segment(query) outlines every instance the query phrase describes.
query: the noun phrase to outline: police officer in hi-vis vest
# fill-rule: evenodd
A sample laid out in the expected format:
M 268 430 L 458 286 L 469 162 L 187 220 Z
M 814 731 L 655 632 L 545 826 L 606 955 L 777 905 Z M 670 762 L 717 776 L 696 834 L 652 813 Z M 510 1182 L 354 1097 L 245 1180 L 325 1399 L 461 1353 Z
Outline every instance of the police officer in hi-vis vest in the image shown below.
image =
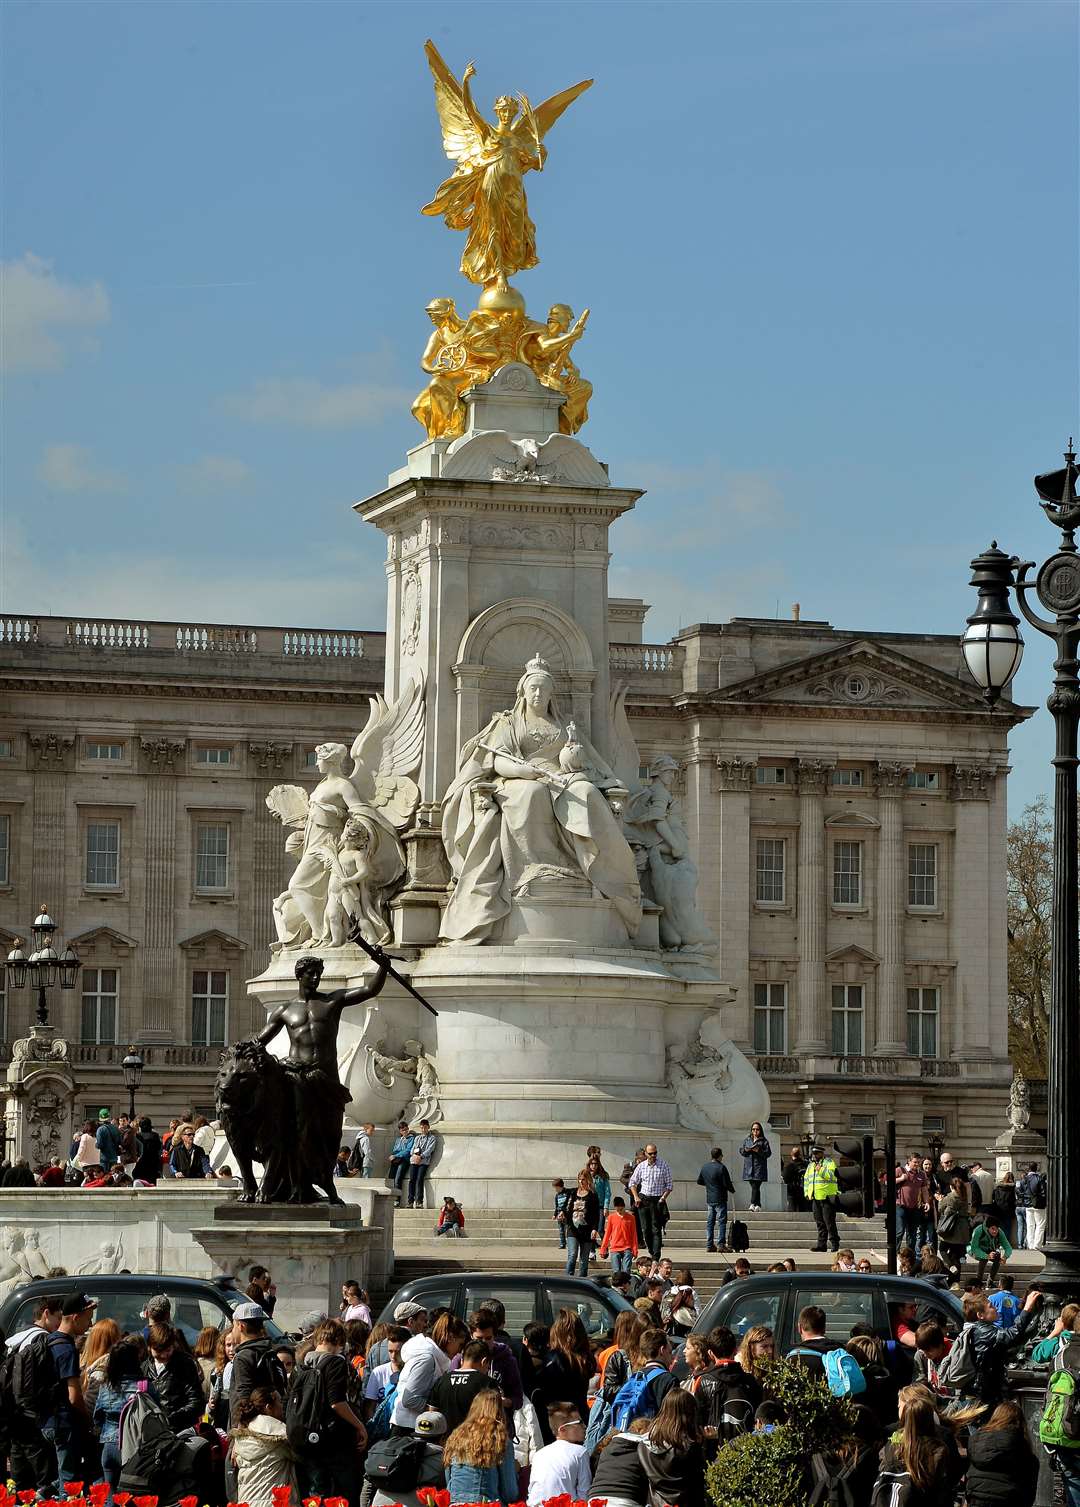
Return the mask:
M 839 1244 L 836 1217 L 837 1202 L 839 1192 L 836 1163 L 830 1156 L 826 1156 L 822 1147 L 815 1144 L 803 1180 L 803 1190 L 813 1212 L 817 1228 L 817 1243 L 809 1249 L 815 1251 L 838 1250 Z

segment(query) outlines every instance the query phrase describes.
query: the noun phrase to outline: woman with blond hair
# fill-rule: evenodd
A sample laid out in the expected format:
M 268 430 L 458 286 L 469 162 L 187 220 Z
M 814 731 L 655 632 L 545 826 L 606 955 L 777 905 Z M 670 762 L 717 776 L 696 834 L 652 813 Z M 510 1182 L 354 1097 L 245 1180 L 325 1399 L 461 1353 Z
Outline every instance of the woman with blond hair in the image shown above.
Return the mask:
M 746 1331 L 736 1356 L 739 1365 L 764 1387 L 763 1369 L 764 1363 L 776 1360 L 775 1338 L 772 1329 L 765 1325 L 753 1325 Z
M 649 1427 L 641 1453 L 641 1459 L 650 1488 L 649 1499 L 661 1503 L 668 1507 L 706 1507 L 704 1439 L 696 1397 L 676 1386 L 665 1395 L 656 1418 Z
M 890 1490 L 895 1498 L 902 1495 L 907 1507 L 952 1507 L 962 1470 L 959 1454 L 928 1389 L 916 1385 L 902 1388 L 898 1396 L 899 1427 L 886 1445 L 881 1458 L 874 1491 L 887 1501 Z
M 517 1500 L 517 1471 L 506 1424 L 505 1411 L 499 1390 L 487 1388 L 475 1395 L 464 1422 L 447 1438 L 443 1454 L 447 1485 L 451 1503 L 499 1502 L 508 1504 Z
M 106 1362 L 112 1347 L 123 1337 L 119 1325 L 112 1318 L 102 1318 L 93 1324 L 86 1336 L 81 1353 L 81 1384 L 88 1412 L 92 1418 L 97 1393 L 104 1378 Z

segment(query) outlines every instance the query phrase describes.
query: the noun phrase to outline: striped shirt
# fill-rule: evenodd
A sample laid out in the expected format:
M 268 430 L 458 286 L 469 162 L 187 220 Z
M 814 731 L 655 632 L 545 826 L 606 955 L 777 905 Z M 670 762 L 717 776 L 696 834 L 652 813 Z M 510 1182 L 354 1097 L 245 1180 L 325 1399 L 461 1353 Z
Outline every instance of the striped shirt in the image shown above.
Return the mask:
M 648 1161 L 640 1162 L 631 1175 L 628 1186 L 637 1191 L 642 1197 L 660 1196 L 671 1191 L 673 1187 L 673 1180 L 670 1166 L 659 1155 L 651 1165 Z

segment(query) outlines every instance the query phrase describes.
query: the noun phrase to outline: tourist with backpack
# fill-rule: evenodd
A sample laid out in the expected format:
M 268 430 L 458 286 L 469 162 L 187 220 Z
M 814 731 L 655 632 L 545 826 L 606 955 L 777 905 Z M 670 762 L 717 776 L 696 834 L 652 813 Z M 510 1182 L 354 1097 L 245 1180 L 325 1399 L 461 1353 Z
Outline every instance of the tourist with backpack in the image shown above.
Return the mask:
M 169 1325 L 152 1324 L 147 1339 L 148 1355 L 143 1368 L 146 1379 L 151 1382 L 175 1432 L 193 1427 L 204 1414 L 206 1403 L 201 1371 L 194 1357 L 182 1342 L 176 1329 Z
M 793 1361 L 817 1377 L 823 1378 L 825 1374 L 825 1354 L 837 1348 L 837 1343 L 826 1338 L 827 1317 L 824 1310 L 817 1305 L 809 1305 L 799 1312 L 797 1320 L 799 1343 L 788 1352 L 786 1359 Z
M 711 1330 L 705 1339 L 710 1365 L 699 1374 L 695 1392 L 700 1422 L 709 1439 L 720 1444 L 752 1430 L 756 1409 L 763 1399 L 763 1390 L 757 1379 L 746 1372 L 736 1358 L 739 1339 L 728 1327 L 718 1326 Z
M 112 1492 L 118 1491 L 121 1466 L 119 1439 L 120 1417 L 127 1402 L 145 1380 L 143 1369 L 145 1358 L 145 1344 L 139 1336 L 129 1335 L 119 1340 L 110 1350 L 105 1360 L 104 1377 L 97 1391 L 93 1409 L 93 1424 L 98 1436 L 101 1452 L 102 1473 Z
M 296 1368 L 288 1394 L 284 1418 L 287 1440 L 296 1456 L 302 1496 L 342 1496 L 354 1502 L 357 1496 L 357 1452 L 368 1442 L 365 1426 L 349 1402 L 349 1368 L 344 1353 L 346 1341 L 344 1325 L 334 1318 L 321 1322 L 312 1335 L 313 1347 Z M 233 1417 L 239 1419 L 239 1410 L 234 1404 Z M 243 1345 L 237 1350 L 237 1364 L 243 1351 Z
M 54 1366 L 57 1383 L 53 1390 L 53 1401 L 47 1416 L 42 1420 L 42 1433 L 56 1451 L 57 1479 L 61 1494 L 68 1483 L 87 1480 L 92 1452 L 91 1425 L 81 1387 L 78 1341 L 89 1331 L 97 1301 L 86 1294 L 76 1292 L 64 1300 L 59 1327 L 45 1341 Z
M 1039 1429 L 1040 1440 L 1061 1478 L 1067 1507 L 1080 1507 L 1080 1340 L 1073 1328 L 1080 1313 L 1079 1305 L 1071 1304 L 1065 1306 L 1050 1335 L 1036 1345 L 1031 1356 L 1032 1364 L 1051 1363 L 1052 1370 L 1048 1381 Z
M 970 1242 L 973 1228 L 968 1184 L 962 1177 L 953 1174 L 949 1186 L 949 1190 L 939 1201 L 937 1212 L 937 1230 L 939 1254 L 948 1267 L 952 1276 L 958 1278 L 962 1269 L 964 1256 Z
M 886 1444 L 880 1459 L 878 1474 L 870 1501 L 872 1507 L 953 1507 L 962 1469 L 959 1455 L 950 1433 L 943 1425 L 933 1401 L 924 1389 L 912 1386 L 902 1389 L 899 1396 L 900 1426 Z
M 1015 1351 L 1020 1347 L 1032 1325 L 1035 1310 L 1043 1295 L 1033 1287 L 1028 1293 L 1016 1323 L 1009 1331 L 998 1327 L 996 1311 L 984 1293 L 968 1294 L 962 1299 L 965 1321 L 959 1336 L 946 1357 L 937 1368 L 939 1383 L 953 1392 L 963 1401 L 973 1401 L 994 1407 L 1002 1399 L 1005 1381 L 1005 1368 Z
M 495 1390 L 484 1390 L 474 1398 L 465 1421 L 448 1436 L 443 1453 L 444 1470 L 451 1503 L 499 1502 L 507 1505 L 517 1499 L 517 1471 L 501 1398 Z
M 617 1432 L 625 1432 L 634 1421 L 656 1417 L 667 1394 L 679 1388 L 678 1379 L 671 1373 L 672 1354 L 667 1336 L 661 1328 L 645 1329 L 637 1341 L 637 1368 L 621 1386 L 613 1398 L 611 1410 L 611 1427 Z
M 965 1482 L 966 1507 L 1034 1507 L 1040 1465 L 1031 1447 L 1022 1408 L 1015 1401 L 1004 1401 L 997 1406 L 985 1422 L 970 1426 L 967 1445 L 968 1467 Z
M 299 1494 L 295 1453 L 288 1440 L 282 1398 L 276 1391 L 259 1386 L 239 1405 L 237 1426 L 230 1432 L 231 1454 L 236 1467 L 239 1500 L 249 1507 L 273 1507 L 273 1491 L 288 1488 L 295 1502 Z
M 669 1507 L 706 1507 L 704 1436 L 699 1419 L 696 1399 L 677 1387 L 665 1396 L 658 1413 L 644 1437 L 640 1451 L 642 1463 L 649 1486 L 649 1501 Z
M 421 1507 L 418 1492 L 427 1486 L 441 1492 L 446 1486 L 443 1457 L 443 1442 L 447 1431 L 446 1420 L 438 1411 L 430 1409 L 418 1416 L 413 1436 L 397 1436 L 375 1444 L 369 1451 L 365 1465 L 365 1485 L 363 1501 L 369 1502 L 369 1507 Z
M 369 1444 L 388 1436 L 395 1394 L 403 1365 L 400 1355 L 401 1348 L 411 1336 L 411 1332 L 403 1326 L 389 1326 L 389 1333 L 385 1336 L 390 1360 L 374 1367 L 368 1360 L 365 1365 L 363 1393 Z
M 865 1507 L 869 1504 L 877 1478 L 884 1435 L 880 1422 L 870 1407 L 860 1402 L 853 1405 L 850 1435 L 833 1450 L 815 1452 L 810 1458 L 807 1497 L 807 1507 Z M 771 1405 L 766 1401 L 759 1413 Z
M 391 1432 L 411 1432 L 420 1414 L 428 1410 L 429 1402 L 436 1381 L 449 1371 L 451 1361 L 464 1347 L 470 1338 L 469 1331 L 460 1319 L 449 1313 L 444 1313 L 437 1320 L 430 1335 L 421 1332 L 413 1335 L 400 1349 L 403 1368 L 398 1383 L 391 1419 Z
M 700 1168 L 696 1183 L 705 1188 L 707 1209 L 706 1232 L 706 1252 L 728 1251 L 727 1239 L 728 1199 L 734 1197 L 735 1191 L 729 1170 L 723 1160 L 723 1150 L 719 1147 L 712 1147 L 709 1160 Z
M 237 1408 L 258 1385 L 276 1391 L 284 1396 L 287 1390 L 286 1378 L 275 1353 L 275 1342 L 266 1332 L 266 1313 L 259 1303 L 250 1300 L 240 1303 L 234 1310 L 235 1329 L 238 1333 L 233 1359 L 229 1386 L 230 1414 L 230 1427 L 236 1427 L 238 1419 Z
M 1023 1201 L 1026 1211 L 1026 1248 L 1034 1250 L 1042 1247 L 1045 1234 L 1047 1212 L 1047 1175 L 1039 1171 L 1038 1164 L 1032 1162 L 1018 1184 L 1018 1204 Z
M 63 1300 L 57 1296 L 47 1295 L 37 1299 L 32 1307 L 33 1324 L 10 1337 L 0 1359 L 0 1402 L 6 1426 L 9 1472 L 18 1490 L 38 1490 L 52 1485 L 56 1478 L 55 1452 L 42 1433 L 42 1422 L 53 1404 L 58 1381 L 47 1343 L 48 1337 L 58 1329 L 62 1315 Z

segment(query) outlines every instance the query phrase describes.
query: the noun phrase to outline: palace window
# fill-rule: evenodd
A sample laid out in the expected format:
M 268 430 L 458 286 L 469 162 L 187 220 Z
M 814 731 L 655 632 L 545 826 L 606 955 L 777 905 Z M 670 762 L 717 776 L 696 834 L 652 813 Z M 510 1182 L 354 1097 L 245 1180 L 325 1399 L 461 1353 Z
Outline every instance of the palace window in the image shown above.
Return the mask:
M 832 989 L 832 1053 L 837 1056 L 861 1056 L 864 1050 L 864 991 L 862 985 L 834 985 Z
M 753 1029 L 755 1053 L 762 1055 L 783 1055 L 786 1051 L 787 984 L 754 983 L 754 1014 Z
M 124 752 L 123 744 L 119 743 L 97 742 L 88 742 L 85 746 L 85 756 L 88 760 L 101 761 L 122 761 Z
M 12 739 L 8 738 L 0 738 L 0 760 L 11 760 L 14 756 L 14 743 Z
M 314 770 L 317 766 L 317 754 L 315 749 L 310 749 L 305 752 L 303 768 L 306 770 Z
M 839 906 L 859 906 L 862 902 L 862 842 L 836 841 L 833 845 L 833 904 Z
M 197 765 L 206 766 L 226 766 L 232 763 L 232 748 L 225 746 L 197 746 L 194 752 L 194 760 Z
M 785 901 L 785 839 L 756 839 L 756 900 L 762 903 L 783 905 Z
M 787 783 L 787 769 L 782 766 L 757 764 L 755 771 L 755 782 L 759 785 L 783 785 Z
M 223 891 L 228 889 L 229 875 L 229 826 L 225 824 L 198 824 L 196 831 L 196 859 L 195 888 L 200 891 Z
M 120 821 L 90 821 L 86 827 L 85 850 L 85 883 L 89 886 L 115 888 L 119 886 Z
M 917 987 L 907 989 L 907 1048 L 910 1055 L 925 1058 L 936 1058 L 939 1050 L 939 990 L 935 987 Z
M 9 814 L 0 815 L 0 885 L 6 885 L 10 883 L 11 866 L 10 862 L 11 846 L 11 818 Z
M 224 1046 L 227 1038 L 228 992 L 229 974 L 222 970 L 194 970 L 192 974 L 192 1025 L 191 1036 L 192 1044 L 198 1046 Z
M 937 904 L 937 885 L 938 879 L 937 844 L 909 844 L 908 853 L 908 905 L 913 908 L 934 909 Z
M 876 1131 L 877 1117 L 873 1114 L 866 1114 L 852 1113 L 850 1117 L 850 1129 L 857 1132 L 869 1133 Z
M 938 791 L 940 787 L 940 779 L 937 771 L 913 770 L 908 772 L 906 783 L 908 788 L 927 791 Z
M 117 1038 L 118 1002 L 118 970 L 111 968 L 96 968 L 84 967 L 82 971 L 81 1042 L 88 1044 L 113 1044 Z
M 860 788 L 864 786 L 863 770 L 847 768 L 833 768 L 831 775 L 831 784 L 835 787 Z

